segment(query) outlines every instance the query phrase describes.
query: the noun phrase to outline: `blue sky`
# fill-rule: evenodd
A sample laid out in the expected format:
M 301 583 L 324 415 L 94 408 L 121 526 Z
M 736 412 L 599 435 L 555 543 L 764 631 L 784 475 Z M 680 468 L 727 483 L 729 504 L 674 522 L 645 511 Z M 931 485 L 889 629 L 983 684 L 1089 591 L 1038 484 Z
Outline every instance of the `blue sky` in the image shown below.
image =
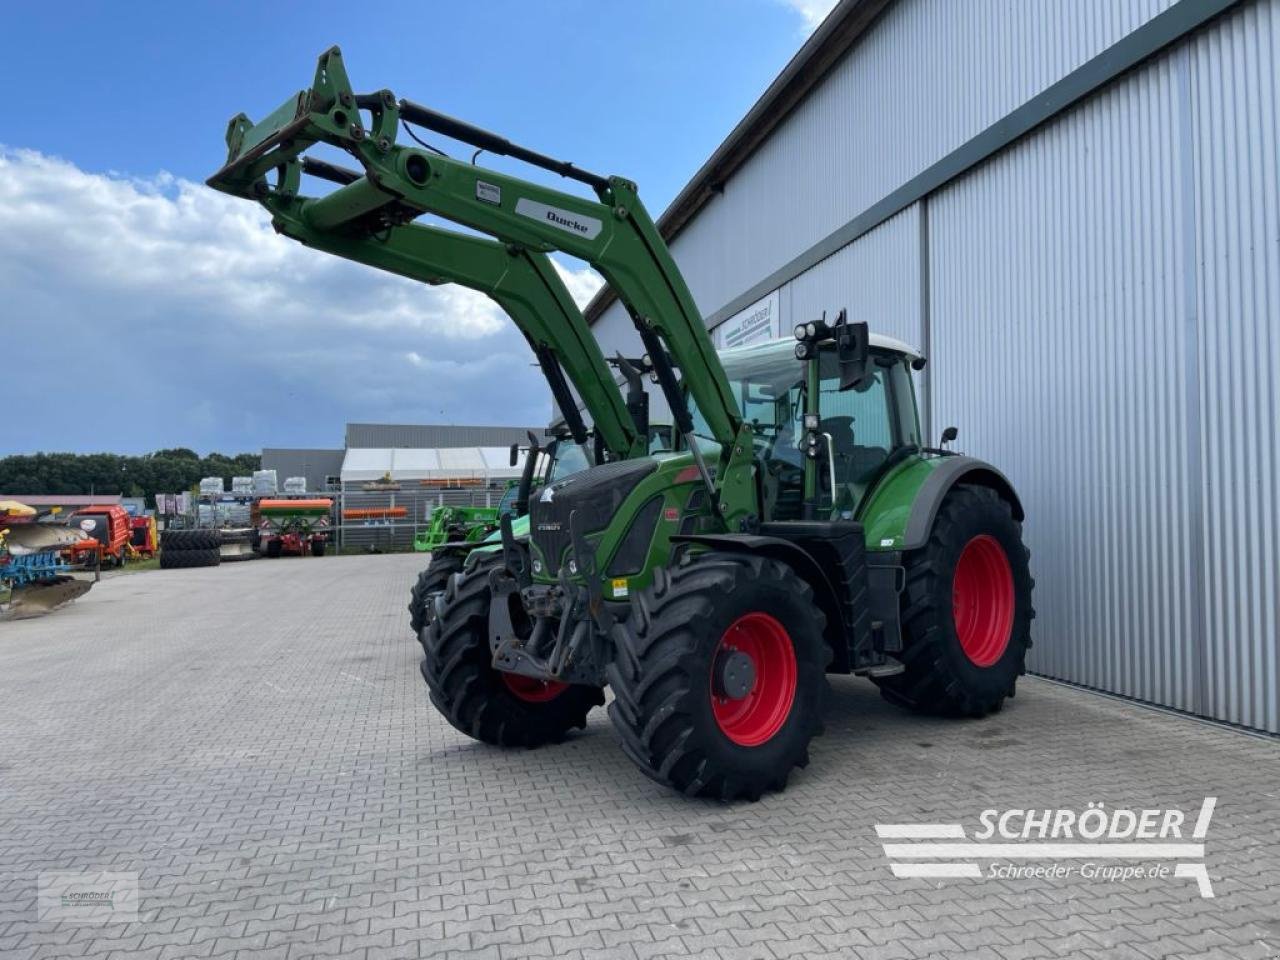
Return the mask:
M 339 42 L 356 89 L 386 88 L 597 172 L 635 178 L 652 213 L 659 213 L 771 81 L 831 5 L 830 0 L 672 0 L 432 3 L 390 4 L 25 4 L 7 17 L 13 43 L 0 63 L 0 89 L 23 91 L 22 106 L 0 130 L 0 326 L 8 344 L 5 395 L 31 398 L 29 416 L 6 416 L 0 454 L 54 450 L 137 452 L 178 445 L 233 452 L 269 446 L 339 446 L 345 421 L 539 423 L 549 416 L 548 396 L 515 329 L 489 302 L 462 290 L 425 288 L 309 252 L 276 237 L 253 205 L 216 195 L 201 183 L 224 160 L 224 124 L 237 111 L 258 118 L 309 82 L 318 52 Z M 571 290 L 585 302 L 599 282 L 582 264 L 562 262 Z

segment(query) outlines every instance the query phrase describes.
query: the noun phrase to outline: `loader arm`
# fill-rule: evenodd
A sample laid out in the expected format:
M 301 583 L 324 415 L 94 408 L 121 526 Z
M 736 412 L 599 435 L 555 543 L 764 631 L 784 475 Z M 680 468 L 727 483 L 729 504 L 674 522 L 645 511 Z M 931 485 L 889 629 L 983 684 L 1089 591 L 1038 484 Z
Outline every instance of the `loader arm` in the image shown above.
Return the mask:
M 680 429 L 692 442 L 692 423 L 675 369 L 683 372 L 683 384 L 720 449 L 720 469 L 712 479 L 693 441 L 690 447 L 723 515 L 747 512 L 753 444 L 692 295 L 631 181 L 618 177 L 604 178 L 517 146 L 492 134 L 407 101 L 397 101 L 389 91 L 357 96 L 352 90 L 337 47 L 321 55 L 312 88 L 300 92 L 255 126 L 243 114 L 232 120 L 227 133 L 228 162 L 207 182 L 218 190 L 261 200 L 279 217 L 286 214 L 315 231 L 377 235 L 420 214 L 434 214 L 534 252 L 562 251 L 594 265 L 620 296 L 655 364 L 655 372 Z M 471 144 L 483 151 L 508 155 L 591 185 L 597 199 L 588 199 L 394 141 L 401 119 Z M 302 152 L 320 141 L 345 150 L 359 161 L 366 175 L 319 199 L 298 196 Z M 557 343 L 566 333 L 556 329 Z
M 319 229 L 310 225 L 302 214 L 307 204 L 267 197 L 263 202 L 273 214 L 275 227 L 280 233 L 313 248 L 428 284 L 454 283 L 486 294 L 506 312 L 529 342 L 576 443 L 586 443 L 587 430 L 568 384 L 574 385 L 604 445 L 616 460 L 644 454 L 648 444 L 633 422 L 621 393 L 586 322 L 548 257 L 513 245 L 417 223 L 390 226 L 382 233 Z M 362 175 L 339 167 L 307 161 L 302 171 L 332 181 L 357 182 Z

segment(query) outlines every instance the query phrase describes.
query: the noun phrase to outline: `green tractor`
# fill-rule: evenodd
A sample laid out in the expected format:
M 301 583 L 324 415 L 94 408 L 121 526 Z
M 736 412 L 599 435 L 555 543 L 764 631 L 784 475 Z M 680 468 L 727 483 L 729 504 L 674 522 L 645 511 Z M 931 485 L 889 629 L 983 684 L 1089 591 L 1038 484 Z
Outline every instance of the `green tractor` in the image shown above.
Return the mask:
M 467 542 L 477 542 L 485 539 L 496 528 L 500 507 L 446 506 L 432 508 L 428 527 L 414 535 L 413 547 L 416 552 L 433 552 L 448 543 Z
M 509 259 L 535 263 L 554 250 L 585 260 L 605 277 L 629 312 L 672 421 L 677 449 L 649 455 L 647 426 L 621 395 L 573 316 L 540 310 L 517 325 L 542 324 L 534 355 L 589 356 L 591 364 L 550 366 L 569 375 L 599 435 L 589 468 L 546 484 L 530 496 L 527 540 L 504 517 L 500 543 L 474 551 L 434 598 L 421 669 L 436 708 L 461 732 L 491 744 L 532 747 L 560 740 L 612 691 L 609 715 L 627 755 L 647 776 L 687 794 L 748 799 L 785 786 L 792 769 L 808 763 L 810 740 L 821 732 L 831 673 L 867 675 L 892 702 L 916 710 L 963 716 L 991 714 L 1013 695 L 1030 643 L 1033 581 L 1021 536 L 1022 506 L 1009 481 L 990 463 L 927 446 L 920 432 L 912 376 L 925 361 L 911 348 L 840 316 L 797 325 L 794 340 L 717 355 L 687 286 L 630 180 L 590 173 L 386 92 L 355 95 L 335 47 L 322 55 L 314 83 L 255 127 L 242 115 L 231 122 L 228 162 L 209 184 L 265 204 L 281 232 L 328 251 L 432 283 L 419 216 L 427 213 L 492 236 Z M 594 200 L 394 141 L 402 121 L 589 185 Z M 320 141 L 350 152 L 364 170 L 320 199 L 298 194 L 303 152 Z M 562 412 L 574 404 L 548 375 Z
M 510 515 L 512 522 L 513 536 L 527 539 L 528 531 L 527 507 L 531 490 L 564 477 L 589 465 L 582 447 L 575 443 L 562 422 L 546 431 L 552 439 L 544 448 L 534 436 L 530 435 L 521 478 L 509 487 L 495 510 L 493 526 L 488 526 L 477 536 L 474 527 L 467 531 L 467 536 L 442 542 L 431 548 L 432 556 L 429 565 L 420 572 L 412 588 L 408 608 L 413 636 L 417 640 L 432 613 L 434 597 L 443 591 L 452 575 L 462 571 L 469 555 L 474 550 L 495 550 L 499 544 L 496 527 L 502 516 Z M 511 465 L 518 463 L 519 445 L 512 444 Z

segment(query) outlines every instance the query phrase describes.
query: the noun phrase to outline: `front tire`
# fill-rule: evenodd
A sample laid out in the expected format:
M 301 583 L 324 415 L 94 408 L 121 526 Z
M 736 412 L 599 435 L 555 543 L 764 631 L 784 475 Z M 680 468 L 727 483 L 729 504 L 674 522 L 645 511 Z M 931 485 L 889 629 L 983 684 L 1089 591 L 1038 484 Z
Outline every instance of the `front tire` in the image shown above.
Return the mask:
M 1029 554 L 1021 540 L 1021 527 L 1006 502 L 989 488 L 958 486 L 948 493 L 940 508 L 926 546 L 906 558 L 906 588 L 902 597 L 903 673 L 874 679 L 887 701 L 919 712 L 955 716 L 981 717 L 1000 710 L 1006 697 L 1014 697 L 1017 678 L 1025 672 L 1026 650 L 1031 646 L 1030 623 L 1034 616 Z
M 608 711 L 626 753 L 649 777 L 688 795 L 717 797 L 722 800 L 757 799 L 765 792 L 784 789 L 792 768 L 807 766 L 809 741 L 820 734 L 829 688 L 824 671 L 832 656 L 824 636 L 825 620 L 807 583 L 784 563 L 759 556 L 712 552 L 692 557 L 673 568 L 656 570 L 653 585 L 637 595 L 630 620 L 617 630 L 616 657 L 607 672 L 615 698 Z
M 455 552 L 433 555 L 428 566 L 420 572 L 414 585 L 411 589 L 411 598 L 407 608 L 410 614 L 410 625 L 415 639 L 419 639 L 423 628 L 429 619 L 431 599 L 434 595 L 444 591 L 452 575 L 463 570 L 464 556 Z
M 436 597 L 436 614 L 423 630 L 422 640 L 425 656 L 420 667 L 434 705 L 451 725 L 470 737 L 496 746 L 530 748 L 561 741 L 571 728 L 585 728 L 588 712 L 604 700 L 602 691 L 592 687 L 540 681 L 498 671 L 492 665 L 488 633 L 490 598 L 489 573 L 503 562 L 501 554 L 480 558 L 470 569 L 451 578 L 443 594 Z

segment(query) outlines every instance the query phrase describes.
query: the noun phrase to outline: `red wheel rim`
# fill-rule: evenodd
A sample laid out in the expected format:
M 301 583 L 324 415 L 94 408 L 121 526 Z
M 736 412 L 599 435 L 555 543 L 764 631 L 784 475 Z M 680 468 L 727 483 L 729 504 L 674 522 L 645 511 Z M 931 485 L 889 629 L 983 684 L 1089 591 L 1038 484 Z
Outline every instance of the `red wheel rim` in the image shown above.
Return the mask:
M 503 672 L 501 675 L 506 688 L 520 700 L 531 703 L 540 703 L 549 701 L 560 695 L 570 685 L 564 682 L 550 681 L 545 681 L 521 675 Z
M 752 747 L 761 745 L 771 739 L 785 723 L 794 701 L 797 683 L 797 665 L 793 645 L 785 628 L 773 617 L 763 612 L 753 612 L 740 617 L 724 633 L 712 657 L 713 665 L 722 652 L 739 651 L 752 659 L 756 681 L 745 697 L 736 700 L 718 696 L 713 685 L 711 691 L 712 713 L 720 729 L 730 740 L 741 746 Z
M 1006 553 L 997 540 L 989 534 L 980 534 L 970 539 L 960 554 L 953 577 L 953 614 L 956 632 L 963 651 L 970 661 L 980 667 L 991 666 L 1001 658 L 1009 644 L 1014 616 L 1015 598 L 1012 572 Z

